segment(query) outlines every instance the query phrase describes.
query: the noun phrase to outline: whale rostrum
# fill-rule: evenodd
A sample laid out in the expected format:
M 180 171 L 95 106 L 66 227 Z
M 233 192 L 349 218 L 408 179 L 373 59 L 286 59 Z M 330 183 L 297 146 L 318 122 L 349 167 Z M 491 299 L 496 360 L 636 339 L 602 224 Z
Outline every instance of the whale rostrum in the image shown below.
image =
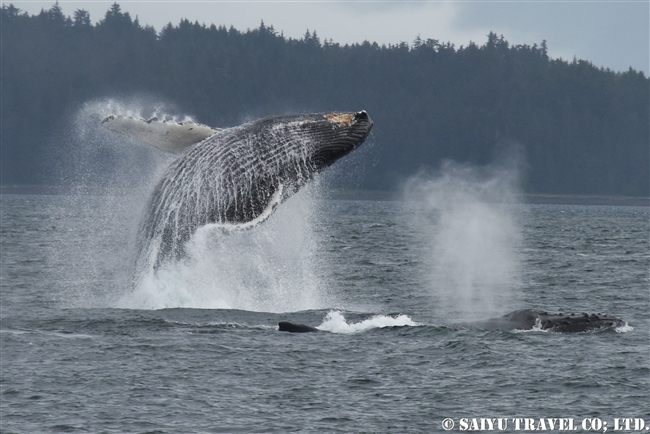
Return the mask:
M 187 243 L 198 228 L 206 226 L 227 230 L 241 230 L 253 227 L 270 217 L 278 205 L 294 194 L 318 173 L 361 145 L 369 135 L 373 122 L 365 111 L 353 113 L 336 112 L 269 117 L 227 129 L 217 129 L 190 122 L 177 123 L 160 121 L 156 119 L 145 120 L 113 115 L 104 119 L 102 123 L 107 128 L 133 137 L 169 152 L 181 153 L 167 169 L 153 191 L 138 233 L 138 251 L 136 261 L 136 275 L 156 270 L 165 262 L 174 262 L 184 257 Z

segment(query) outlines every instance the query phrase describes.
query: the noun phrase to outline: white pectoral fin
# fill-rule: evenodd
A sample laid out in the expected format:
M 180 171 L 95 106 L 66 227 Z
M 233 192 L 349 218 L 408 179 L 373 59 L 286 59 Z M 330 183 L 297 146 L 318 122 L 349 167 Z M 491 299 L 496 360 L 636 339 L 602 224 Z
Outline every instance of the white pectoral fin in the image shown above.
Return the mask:
M 220 130 L 191 122 L 175 122 L 159 121 L 156 117 L 149 120 L 137 119 L 130 117 L 118 115 L 111 115 L 102 120 L 102 125 L 110 130 L 121 133 L 133 138 L 152 145 L 167 152 L 177 153 L 182 152 L 192 145 L 202 141 Z

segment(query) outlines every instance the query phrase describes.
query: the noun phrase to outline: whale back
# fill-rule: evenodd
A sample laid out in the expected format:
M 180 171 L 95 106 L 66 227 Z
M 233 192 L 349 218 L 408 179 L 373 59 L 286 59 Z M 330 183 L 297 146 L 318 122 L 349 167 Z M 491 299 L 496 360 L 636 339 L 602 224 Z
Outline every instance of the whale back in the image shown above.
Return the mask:
M 247 229 L 260 223 L 271 215 L 277 205 L 295 193 L 317 173 L 359 146 L 369 134 L 372 122 L 365 112 L 356 113 L 314 114 L 268 118 L 220 131 L 191 148 L 170 165 L 155 188 L 141 226 L 139 237 L 139 251 L 136 263 L 136 272 L 159 267 L 163 262 L 180 260 L 185 255 L 185 245 L 198 228 L 209 225 L 228 230 Z
M 529 309 L 525 309 L 512 312 L 501 317 L 467 323 L 454 324 L 451 327 L 459 329 L 473 329 L 496 330 L 506 331 L 513 330 L 530 330 L 534 328 L 555 332 L 570 333 L 577 333 L 602 329 L 606 329 L 618 327 L 624 325 L 624 322 L 618 318 L 605 314 L 563 314 L 559 313 L 555 314 L 537 310 Z

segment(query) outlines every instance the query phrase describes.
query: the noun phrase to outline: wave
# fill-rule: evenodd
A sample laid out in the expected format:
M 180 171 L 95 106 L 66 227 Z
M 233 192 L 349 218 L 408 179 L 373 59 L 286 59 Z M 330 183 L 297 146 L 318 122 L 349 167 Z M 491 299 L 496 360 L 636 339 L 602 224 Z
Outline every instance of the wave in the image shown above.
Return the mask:
M 629 326 L 627 322 L 625 322 L 624 325 L 615 328 L 616 333 L 626 333 L 630 332 L 634 330 L 634 327 L 630 326 Z
M 395 317 L 382 315 L 377 315 L 357 323 L 348 323 L 342 313 L 338 311 L 331 311 L 326 316 L 322 324 L 315 328 L 333 333 L 344 334 L 352 334 L 366 331 L 378 328 L 412 326 L 420 326 L 407 315 L 399 315 Z

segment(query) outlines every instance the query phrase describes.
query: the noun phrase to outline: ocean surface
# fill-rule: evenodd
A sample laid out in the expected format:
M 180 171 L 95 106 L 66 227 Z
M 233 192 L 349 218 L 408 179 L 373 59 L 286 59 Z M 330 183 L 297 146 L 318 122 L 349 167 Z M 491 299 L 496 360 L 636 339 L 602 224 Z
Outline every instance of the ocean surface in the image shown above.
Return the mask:
M 420 432 L 443 432 L 442 420 L 452 418 L 457 432 L 462 418 L 509 418 L 508 431 L 514 431 L 513 418 L 574 418 L 579 433 L 585 418 L 598 419 L 612 429 L 615 418 L 640 418 L 650 425 L 650 283 L 649 209 L 642 207 L 530 205 L 489 201 L 461 195 L 441 196 L 437 184 L 426 200 L 394 202 L 325 200 L 309 188 L 285 203 L 267 222 L 250 231 L 230 234 L 200 233 L 185 262 L 164 268 L 140 287 L 133 288 L 133 249 L 139 217 L 146 202 L 142 194 L 2 195 L 0 431 L 8 433 Z M 577 334 L 524 331 L 455 330 L 452 323 L 498 316 L 523 307 L 556 312 L 611 313 L 627 322 L 624 327 Z M 293 334 L 278 331 L 278 321 L 291 321 L 321 328 L 319 333 Z

